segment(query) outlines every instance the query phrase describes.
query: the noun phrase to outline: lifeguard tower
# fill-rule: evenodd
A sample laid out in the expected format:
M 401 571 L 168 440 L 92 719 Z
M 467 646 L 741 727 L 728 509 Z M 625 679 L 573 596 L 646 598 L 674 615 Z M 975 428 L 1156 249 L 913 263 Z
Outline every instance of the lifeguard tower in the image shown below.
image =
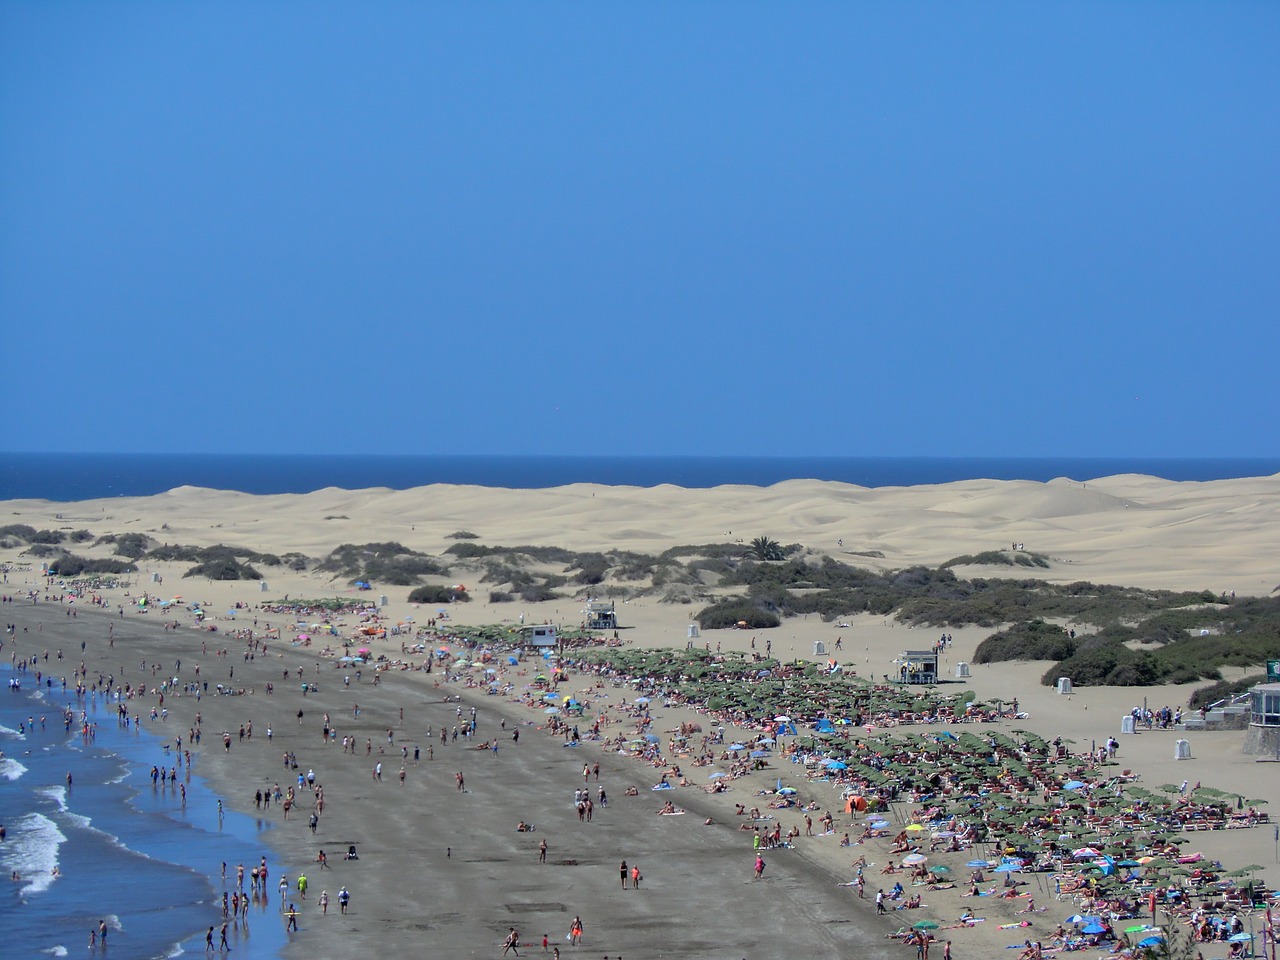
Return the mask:
M 585 619 L 584 623 L 585 629 L 607 631 L 616 630 L 618 626 L 615 603 L 611 601 L 588 599 L 583 611 Z
M 1280 682 L 1270 682 L 1254 686 L 1250 692 L 1250 715 L 1243 751 L 1247 755 L 1268 755 L 1280 757 Z M 1269 668 L 1268 673 L 1269 679 L 1275 675 Z
M 897 668 L 897 681 L 906 684 L 923 684 L 930 685 L 938 683 L 938 655 L 933 651 L 908 650 L 902 652 L 894 662 Z

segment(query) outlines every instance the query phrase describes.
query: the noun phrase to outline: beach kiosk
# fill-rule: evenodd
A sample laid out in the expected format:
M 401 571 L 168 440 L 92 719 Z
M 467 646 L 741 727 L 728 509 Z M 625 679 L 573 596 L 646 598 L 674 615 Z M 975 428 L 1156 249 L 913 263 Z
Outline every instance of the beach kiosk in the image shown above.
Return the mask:
M 1280 682 L 1269 682 L 1252 687 L 1250 694 L 1250 714 L 1243 752 L 1249 755 L 1267 755 L 1280 756 Z M 1273 676 L 1269 662 L 1268 676 Z M 1280 666 L 1280 661 L 1273 662 Z
M 936 684 L 938 680 L 938 656 L 934 651 L 908 650 L 902 652 L 894 662 L 898 669 L 898 681 L 905 684 Z
M 525 636 L 526 645 L 540 650 L 555 649 L 558 644 L 556 626 L 551 624 L 534 624 L 521 628 Z
M 584 624 L 586 629 L 606 631 L 616 630 L 618 626 L 614 601 L 588 599 L 583 611 L 585 618 Z

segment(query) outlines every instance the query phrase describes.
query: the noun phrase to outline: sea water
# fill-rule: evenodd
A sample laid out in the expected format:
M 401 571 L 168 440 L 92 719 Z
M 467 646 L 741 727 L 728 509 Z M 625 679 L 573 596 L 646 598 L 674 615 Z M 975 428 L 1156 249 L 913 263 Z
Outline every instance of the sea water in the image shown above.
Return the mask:
M 219 810 L 218 797 L 196 772 L 178 768 L 178 782 L 186 785 L 185 805 L 178 787 L 152 786 L 151 766 L 171 769 L 178 763 L 172 744 L 181 731 L 148 720 L 143 730 L 118 725 L 114 703 L 101 696 L 80 700 L 56 686 L 35 691 L 35 673 L 12 672 L 7 664 L 0 668 L 0 815 L 8 837 L 0 844 L 0 880 L 9 879 L 0 896 L 0 955 L 7 957 L 80 956 L 135 960 L 204 954 L 207 927 L 221 927 L 221 894 L 234 892 L 237 863 L 244 863 L 247 874 L 265 854 L 275 864 L 262 835 L 269 825 L 251 816 Z M 253 903 L 247 923 L 233 923 L 227 933 L 235 958 L 278 958 L 286 936 L 277 901 Z M 108 929 L 108 948 L 89 949 L 90 934 L 104 921 Z M 97 733 L 93 740 L 82 737 L 78 719 L 83 709 Z M 70 705 L 78 721 L 64 728 L 63 708 Z M 12 678 L 22 681 L 20 690 L 9 686 Z

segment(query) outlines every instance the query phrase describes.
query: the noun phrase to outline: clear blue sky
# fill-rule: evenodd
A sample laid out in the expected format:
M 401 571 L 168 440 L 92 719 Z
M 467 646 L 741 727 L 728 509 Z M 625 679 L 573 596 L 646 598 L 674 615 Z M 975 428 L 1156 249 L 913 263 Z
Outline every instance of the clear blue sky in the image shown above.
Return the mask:
M 1280 3 L 1169 2 L 535 4 L 15 2 L 0 3 L 0 317 L 9 449 L 103 451 L 1110 456 L 1265 456 L 1280 453 Z

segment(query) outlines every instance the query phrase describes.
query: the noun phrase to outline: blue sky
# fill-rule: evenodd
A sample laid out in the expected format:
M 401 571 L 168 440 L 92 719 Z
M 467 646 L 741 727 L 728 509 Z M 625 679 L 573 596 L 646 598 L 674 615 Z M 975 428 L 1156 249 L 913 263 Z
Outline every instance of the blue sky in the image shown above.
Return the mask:
M 1280 3 L 674 3 L 668 4 L 0 3 L 0 340 L 7 363 L 8 450 L 112 451 L 1087 456 L 1265 456 L 1278 454 L 1276 362 L 1280 352 Z

